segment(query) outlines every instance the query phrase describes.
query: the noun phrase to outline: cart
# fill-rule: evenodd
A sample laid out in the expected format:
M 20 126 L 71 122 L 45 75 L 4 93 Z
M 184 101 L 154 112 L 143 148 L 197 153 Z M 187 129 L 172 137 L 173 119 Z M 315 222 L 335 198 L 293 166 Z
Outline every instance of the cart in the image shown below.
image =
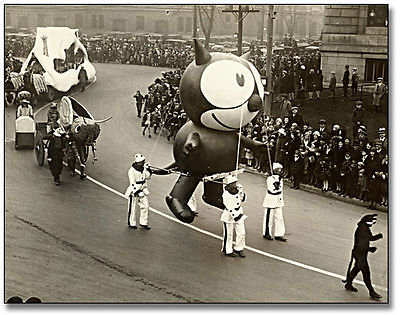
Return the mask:
M 15 149 L 27 148 L 32 149 L 35 147 L 35 134 L 36 130 L 34 120 L 29 116 L 21 116 L 16 119 L 15 124 Z
M 48 133 L 47 128 L 47 123 L 45 122 L 37 122 L 36 124 L 35 141 L 34 139 L 35 147 L 34 145 L 36 159 L 39 166 L 43 166 L 46 155 L 48 151 L 49 144 L 49 140 L 51 136 L 52 135 Z M 82 162 L 86 164 L 87 160 L 89 152 L 89 147 L 85 145 L 84 152 L 84 158 Z

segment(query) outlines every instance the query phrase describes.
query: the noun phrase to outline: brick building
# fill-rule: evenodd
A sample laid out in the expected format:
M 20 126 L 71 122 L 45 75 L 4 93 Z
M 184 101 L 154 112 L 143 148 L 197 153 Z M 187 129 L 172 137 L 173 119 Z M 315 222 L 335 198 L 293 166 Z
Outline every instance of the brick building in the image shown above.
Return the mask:
M 129 32 L 135 34 L 151 33 L 170 34 L 179 34 L 190 37 L 193 31 L 193 5 L 188 5 L 5 5 L 5 25 L 18 28 L 27 28 L 33 31 L 39 26 L 65 26 L 79 29 L 83 33 L 91 35 L 115 31 Z M 324 5 L 275 5 L 274 40 L 280 40 L 286 34 L 292 33 L 296 39 L 316 39 L 320 37 L 323 25 L 323 15 Z M 266 41 L 266 20 L 267 6 L 253 5 L 253 9 L 258 9 L 260 13 L 251 13 L 244 21 L 243 35 L 245 40 L 251 40 L 260 39 L 261 33 Z M 216 10 L 212 35 L 219 35 L 232 36 L 237 31 L 237 19 L 230 13 L 223 13 L 224 5 L 217 5 Z M 203 36 L 200 30 L 199 36 Z
M 361 81 L 368 82 L 373 82 L 379 77 L 383 77 L 386 83 L 388 80 L 388 5 L 325 5 L 325 12 L 324 25 L 322 33 L 321 60 L 324 78 L 328 81 L 330 71 L 336 71 L 336 76 L 339 80 L 343 74 L 345 64 L 350 65 L 350 70 L 354 67 L 358 68 Z

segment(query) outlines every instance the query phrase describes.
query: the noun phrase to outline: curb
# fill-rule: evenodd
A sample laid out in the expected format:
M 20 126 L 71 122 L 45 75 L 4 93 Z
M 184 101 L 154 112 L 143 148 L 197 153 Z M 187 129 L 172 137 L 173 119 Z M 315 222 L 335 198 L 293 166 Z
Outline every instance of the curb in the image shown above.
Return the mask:
M 331 191 L 327 192 L 323 192 L 318 188 L 306 184 L 300 183 L 300 190 L 301 190 L 315 194 L 325 197 L 356 205 L 363 207 L 368 207 L 369 203 L 348 197 L 341 196 Z M 258 172 L 251 168 L 242 164 L 238 164 L 243 168 L 249 173 L 257 175 L 266 178 L 267 176 L 266 174 Z M 382 212 L 384 213 L 388 213 L 388 207 L 377 205 L 376 211 Z M 289 186 L 292 182 L 290 179 L 284 178 L 284 185 Z

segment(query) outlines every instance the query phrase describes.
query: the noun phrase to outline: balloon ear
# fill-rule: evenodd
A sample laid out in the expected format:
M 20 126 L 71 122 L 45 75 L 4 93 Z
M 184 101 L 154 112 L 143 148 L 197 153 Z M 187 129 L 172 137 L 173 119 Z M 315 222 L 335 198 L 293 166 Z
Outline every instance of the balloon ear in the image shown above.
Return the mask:
M 197 40 L 198 39 L 193 39 L 194 43 L 195 55 L 195 61 L 196 65 L 202 65 L 207 63 L 211 59 L 211 55 L 210 54 Z
M 241 58 L 245 59 L 245 60 L 249 61 L 249 60 L 251 56 L 251 50 L 241 56 Z

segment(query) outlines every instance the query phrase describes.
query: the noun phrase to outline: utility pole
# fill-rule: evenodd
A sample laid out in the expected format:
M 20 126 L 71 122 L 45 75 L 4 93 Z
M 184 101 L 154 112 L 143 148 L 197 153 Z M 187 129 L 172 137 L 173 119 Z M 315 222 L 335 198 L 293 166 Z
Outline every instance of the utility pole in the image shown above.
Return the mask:
M 197 38 L 197 7 L 195 4 L 193 7 L 193 38 Z
M 267 55 L 266 64 L 267 84 L 267 88 L 265 92 L 264 110 L 264 114 L 269 116 L 271 115 L 272 95 L 272 66 L 271 68 L 272 60 L 273 34 L 273 22 L 275 13 L 274 12 L 274 5 L 269 5 L 268 8 L 267 32 Z
M 243 27 L 243 21 L 249 13 L 254 12 L 259 12 L 259 10 L 251 9 L 250 10 L 249 5 L 240 5 L 239 4 L 238 9 L 233 9 L 233 5 L 232 5 L 227 9 L 221 11 L 225 13 L 228 12 L 233 13 L 233 15 L 237 18 L 238 22 L 238 34 L 237 39 L 238 37 L 237 50 L 237 55 L 241 56 L 242 54 L 242 47 Z
M 264 20 L 265 10 L 265 6 L 262 6 L 261 19 L 261 36 L 260 41 L 262 46 L 264 39 L 263 41 L 264 35 Z

